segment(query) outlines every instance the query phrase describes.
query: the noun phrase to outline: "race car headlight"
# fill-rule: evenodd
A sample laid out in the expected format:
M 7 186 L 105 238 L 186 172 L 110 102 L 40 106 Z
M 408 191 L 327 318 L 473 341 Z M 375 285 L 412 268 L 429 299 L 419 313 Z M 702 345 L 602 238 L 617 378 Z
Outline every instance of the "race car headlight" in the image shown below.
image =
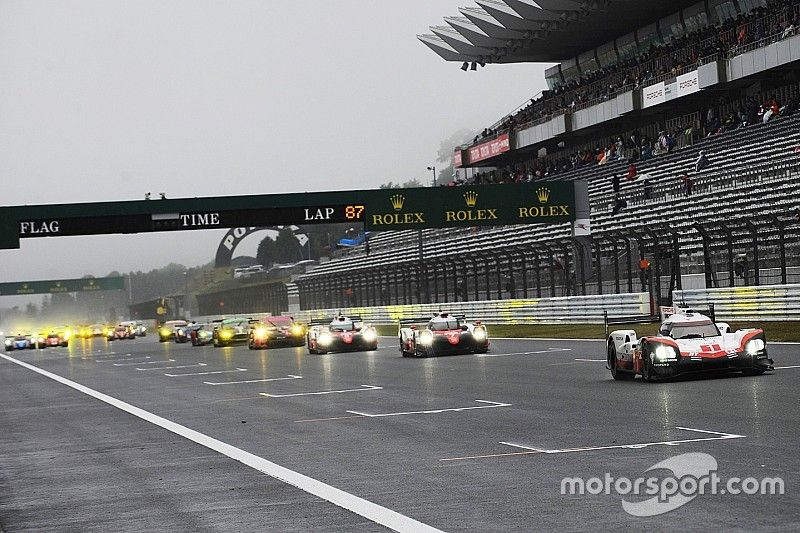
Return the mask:
M 364 341 L 369 342 L 373 342 L 377 339 L 377 335 L 374 329 L 370 328 L 371 329 L 367 329 L 363 334 L 363 337 Z
M 291 327 L 290 332 L 293 335 L 298 336 L 303 334 L 303 328 L 300 324 L 296 324 Z
M 183 334 L 184 336 L 184 330 L 182 329 L 178 329 L 177 332 L 177 334 L 182 336 Z
M 45 342 L 45 338 L 43 337 L 39 337 L 38 340 L 39 343 L 43 343 Z
M 749 355 L 753 356 L 757 355 L 765 349 L 765 343 L 763 339 L 758 339 L 753 339 L 747 342 L 745 346 L 745 352 Z
M 167 328 L 161 328 L 159 331 L 159 335 L 163 336 L 165 337 L 170 335 L 170 330 Z
M 485 329 L 481 328 L 475 328 L 473 331 L 473 338 L 477 341 L 482 341 L 486 339 L 486 333 Z
M 13 340 L 11 339 L 6 339 L 5 342 L 5 346 L 9 346 L 13 345 Z
M 264 340 L 265 339 L 269 336 L 268 331 L 264 328 L 259 328 L 255 330 L 254 334 L 256 339 L 260 340 Z
M 428 346 L 432 345 L 433 341 L 433 334 L 428 331 L 423 331 L 420 335 L 419 340 L 420 344 L 424 346 Z
M 64 332 L 63 337 L 64 340 L 68 340 L 70 338 L 71 334 L 72 333 L 68 330 Z
M 228 330 L 224 330 L 219 333 L 219 337 L 224 340 L 229 340 L 233 337 L 234 333 Z
M 318 340 L 319 344 L 324 345 L 328 345 L 333 341 L 333 337 L 331 334 L 327 333 L 323 333 L 321 334 L 320 334 L 317 340 Z
M 660 345 L 655 348 L 654 355 L 654 360 L 659 361 L 676 360 L 676 355 L 675 350 L 671 347 L 663 345 Z

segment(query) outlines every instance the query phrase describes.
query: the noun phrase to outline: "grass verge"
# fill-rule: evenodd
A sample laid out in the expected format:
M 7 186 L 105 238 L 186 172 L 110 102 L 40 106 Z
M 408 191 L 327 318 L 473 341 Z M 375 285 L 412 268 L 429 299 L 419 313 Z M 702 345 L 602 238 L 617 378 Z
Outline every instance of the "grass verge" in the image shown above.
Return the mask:
M 602 324 L 546 324 L 524 325 L 505 325 L 493 324 L 487 326 L 491 337 L 498 338 L 502 337 L 519 338 L 597 339 L 604 339 L 604 329 Z M 800 322 L 730 322 L 732 330 L 744 328 L 760 328 L 764 330 L 768 341 L 800 342 Z M 654 334 L 658 328 L 658 324 L 626 324 L 614 325 L 610 329 L 634 329 L 639 337 Z M 379 325 L 375 327 L 380 335 L 393 336 L 397 335 L 398 330 L 397 326 L 389 325 Z

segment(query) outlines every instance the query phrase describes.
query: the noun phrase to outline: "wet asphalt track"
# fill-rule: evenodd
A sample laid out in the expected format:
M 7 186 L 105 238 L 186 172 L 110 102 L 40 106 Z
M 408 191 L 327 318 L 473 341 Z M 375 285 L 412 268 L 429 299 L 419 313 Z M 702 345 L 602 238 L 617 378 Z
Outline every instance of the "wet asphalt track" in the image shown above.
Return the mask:
M 11 356 L 429 525 L 447 531 L 506 531 L 651 529 L 800 530 L 800 368 L 780 368 L 765 376 L 683 380 L 670 383 L 614 382 L 604 367 L 602 342 L 531 340 L 496 340 L 488 356 L 468 355 L 415 360 L 400 358 L 392 339 L 384 339 L 378 352 L 309 355 L 300 347 L 250 352 L 246 347 L 218 348 L 158 343 L 153 337 L 109 344 L 102 340 L 75 342 L 69 349 L 11 352 Z M 101 401 L 5 359 L 0 361 L 0 528 L 6 532 L 33 531 L 378 531 L 382 526 Z M 658 518 L 635 518 L 623 512 L 620 495 L 563 496 L 559 491 L 563 477 L 640 476 L 656 462 L 687 452 L 705 452 L 717 459 L 720 477 L 783 477 L 785 496 L 702 496 Z M 778 367 L 800 366 L 800 346 L 772 345 L 769 350 Z

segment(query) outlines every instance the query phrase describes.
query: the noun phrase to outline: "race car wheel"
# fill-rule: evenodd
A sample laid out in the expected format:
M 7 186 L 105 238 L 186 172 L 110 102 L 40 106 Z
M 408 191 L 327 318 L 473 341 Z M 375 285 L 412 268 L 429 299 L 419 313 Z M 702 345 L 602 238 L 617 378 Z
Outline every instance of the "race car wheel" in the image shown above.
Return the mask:
M 652 366 L 651 353 L 648 347 L 644 347 L 642 351 L 642 376 L 643 382 L 654 382 L 656 381 L 655 377 L 653 373 Z
M 617 366 L 617 360 L 615 348 L 612 343 L 609 343 L 607 353 L 608 362 L 611 373 L 614 380 L 627 381 L 633 380 L 635 377 L 635 373 L 622 371 Z

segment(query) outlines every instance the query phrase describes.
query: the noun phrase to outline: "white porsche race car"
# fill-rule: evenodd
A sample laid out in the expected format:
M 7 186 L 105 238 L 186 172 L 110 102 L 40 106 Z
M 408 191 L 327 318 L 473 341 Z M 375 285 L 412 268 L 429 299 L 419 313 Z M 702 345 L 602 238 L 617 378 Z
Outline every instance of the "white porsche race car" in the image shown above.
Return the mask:
M 729 333 L 729 326 L 724 323 L 714 323 L 711 318 L 687 308 L 667 317 L 662 323 L 659 331 L 656 335 L 637 338 L 635 330 L 619 330 L 611 332 L 607 339 L 607 366 L 615 380 L 631 380 L 640 374 L 644 381 L 654 381 L 687 373 L 716 372 L 740 372 L 751 375 L 760 374 L 773 369 L 773 361 L 768 356 L 764 331 L 760 329 L 744 329 Z

